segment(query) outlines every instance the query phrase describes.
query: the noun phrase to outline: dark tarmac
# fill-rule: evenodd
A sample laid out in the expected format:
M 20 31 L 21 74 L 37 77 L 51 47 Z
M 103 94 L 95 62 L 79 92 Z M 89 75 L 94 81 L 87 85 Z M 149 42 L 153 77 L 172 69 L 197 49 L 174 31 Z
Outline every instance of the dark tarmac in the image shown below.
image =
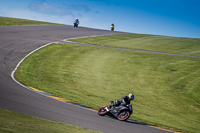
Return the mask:
M 104 132 L 109 133 L 123 133 L 127 132 L 136 133 L 160 133 L 169 132 L 159 129 L 150 127 L 143 123 L 132 120 L 130 120 L 127 122 L 122 122 L 108 117 L 104 117 L 98 116 L 97 112 L 89 110 L 70 104 L 53 99 L 42 95 L 33 91 L 31 91 L 23 87 L 18 84 L 11 78 L 11 74 L 17 65 L 27 54 L 41 46 L 51 42 L 60 41 L 70 38 L 77 37 L 97 35 L 120 34 L 120 32 L 113 32 L 109 31 L 86 28 L 81 27 L 77 28 L 73 28 L 72 26 L 41 25 L 39 26 L 0 26 L 0 80 L 0 108 L 2 108 L 26 114 L 46 119 L 69 124 L 76 125 L 90 129 Z

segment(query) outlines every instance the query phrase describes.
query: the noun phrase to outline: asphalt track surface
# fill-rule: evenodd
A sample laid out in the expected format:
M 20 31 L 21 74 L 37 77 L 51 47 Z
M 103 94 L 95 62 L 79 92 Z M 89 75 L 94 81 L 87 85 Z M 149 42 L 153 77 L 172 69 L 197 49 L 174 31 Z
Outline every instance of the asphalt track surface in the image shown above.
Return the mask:
M 53 26 L 45 25 L 43 26 L 0 26 L 0 108 L 2 108 L 26 114 L 46 119 L 69 124 L 76 125 L 90 129 L 104 132 L 109 133 L 123 133 L 127 132 L 136 133 L 163 133 L 168 131 L 150 127 L 143 123 L 132 120 L 128 122 L 122 122 L 108 117 L 104 117 L 98 116 L 96 112 L 89 110 L 50 98 L 44 96 L 35 92 L 29 90 L 23 87 L 18 84 L 11 78 L 11 74 L 20 60 L 22 60 L 27 54 L 41 46 L 51 42 L 60 41 L 70 38 L 77 37 L 98 35 L 119 34 L 121 32 L 113 32 L 102 30 L 93 29 L 80 27 L 81 28 L 74 28 L 71 26 Z

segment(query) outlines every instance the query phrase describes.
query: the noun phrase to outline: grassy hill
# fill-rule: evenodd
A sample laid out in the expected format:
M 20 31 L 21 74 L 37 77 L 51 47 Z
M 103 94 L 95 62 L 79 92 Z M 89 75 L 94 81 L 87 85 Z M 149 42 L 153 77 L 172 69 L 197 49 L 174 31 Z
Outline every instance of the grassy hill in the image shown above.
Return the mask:
M 131 118 L 148 123 L 189 132 L 200 132 L 200 114 L 200 72 L 199 70 L 200 62 L 199 58 L 184 57 L 168 55 L 147 53 L 117 49 L 112 49 L 97 47 L 82 46 L 69 44 L 55 44 L 42 49 L 33 54 L 26 59 L 19 68 L 16 73 L 16 78 L 24 84 L 44 91 L 60 97 L 92 107 L 97 109 L 101 106 L 110 104 L 109 101 L 118 99 L 130 93 L 135 93 L 135 100 L 132 102 L 133 106 L 134 112 Z M 77 39 L 76 41 L 94 44 L 119 47 L 134 48 L 167 52 L 180 53 L 191 55 L 199 55 L 200 39 L 182 38 L 177 38 L 161 36 L 130 34 L 125 34 L 121 35 L 115 35 Z
M 51 24 L 55 25 L 59 25 L 60 24 L 46 22 L 38 21 L 31 20 L 21 19 L 15 18 L 1 17 L 0 15 L 0 25 L 45 25 L 43 24 L 48 25 L 53 25 Z
M 125 48 L 135 49 L 148 50 L 155 51 L 172 53 L 189 55 L 198 56 L 200 56 L 200 39 L 198 38 L 186 38 L 178 37 L 162 36 L 154 35 L 136 34 L 121 34 L 117 35 L 109 36 L 93 37 L 87 38 L 88 39 L 82 38 L 71 40 L 73 41 L 86 43 L 99 45 L 108 46 L 118 47 Z

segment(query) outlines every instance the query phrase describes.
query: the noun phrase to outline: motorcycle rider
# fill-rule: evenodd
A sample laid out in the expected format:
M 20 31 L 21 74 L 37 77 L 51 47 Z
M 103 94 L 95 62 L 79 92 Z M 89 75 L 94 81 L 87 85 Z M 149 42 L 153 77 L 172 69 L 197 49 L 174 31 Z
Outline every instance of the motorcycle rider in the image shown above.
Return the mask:
M 111 31 L 114 31 L 114 24 L 112 22 L 111 27 Z
M 79 24 L 79 21 L 77 17 L 74 22 L 74 27 L 76 27 L 77 28 Z
M 111 105 L 108 107 L 110 108 L 122 105 L 123 106 L 130 104 L 133 99 L 134 101 L 134 96 L 135 98 L 134 94 L 131 93 L 127 96 L 125 96 L 120 99 L 116 100 L 115 102 L 111 101 Z

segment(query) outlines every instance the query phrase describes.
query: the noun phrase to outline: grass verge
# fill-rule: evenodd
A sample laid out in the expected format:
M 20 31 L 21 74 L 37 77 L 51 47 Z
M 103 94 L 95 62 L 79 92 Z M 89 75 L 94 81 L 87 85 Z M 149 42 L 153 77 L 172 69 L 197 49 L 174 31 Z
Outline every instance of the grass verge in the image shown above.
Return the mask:
M 172 53 L 189 55 L 200 56 L 200 39 L 198 38 L 182 38 L 178 37 L 160 36 L 156 35 L 136 34 L 119 34 L 117 35 L 105 36 L 91 37 L 87 38 L 83 38 L 73 39 L 72 41 L 85 43 L 92 44 L 107 46 L 111 46 L 118 47 L 135 49 L 148 50 L 155 51 Z
M 23 114 L 17 113 L 18 112 L 9 111 L 4 109 L 0 109 L 0 132 L 3 133 L 44 133 L 85 133 L 101 133 L 96 131 L 95 131 L 84 128 L 77 126 L 61 123 L 47 120 L 31 116 Z
M 0 25 L 59 25 L 59 24 L 47 22 L 38 21 L 30 20 L 23 19 L 13 18 L 4 17 L 0 17 Z
M 57 96 L 65 98 L 97 109 L 103 105 L 108 105 L 110 100 L 115 100 L 124 96 L 131 92 L 135 94 L 136 98 L 133 102 L 134 114 L 130 117 L 138 120 L 161 126 L 178 129 L 183 131 L 192 132 L 198 132 L 200 129 L 199 125 L 200 121 L 200 98 L 200 88 L 200 73 L 199 68 L 200 64 L 199 59 L 194 58 L 182 57 L 167 55 L 146 53 L 131 51 L 84 46 L 65 44 L 55 44 L 40 50 L 25 59 L 21 66 L 18 69 L 15 75 L 18 80 L 24 84 L 39 89 Z

